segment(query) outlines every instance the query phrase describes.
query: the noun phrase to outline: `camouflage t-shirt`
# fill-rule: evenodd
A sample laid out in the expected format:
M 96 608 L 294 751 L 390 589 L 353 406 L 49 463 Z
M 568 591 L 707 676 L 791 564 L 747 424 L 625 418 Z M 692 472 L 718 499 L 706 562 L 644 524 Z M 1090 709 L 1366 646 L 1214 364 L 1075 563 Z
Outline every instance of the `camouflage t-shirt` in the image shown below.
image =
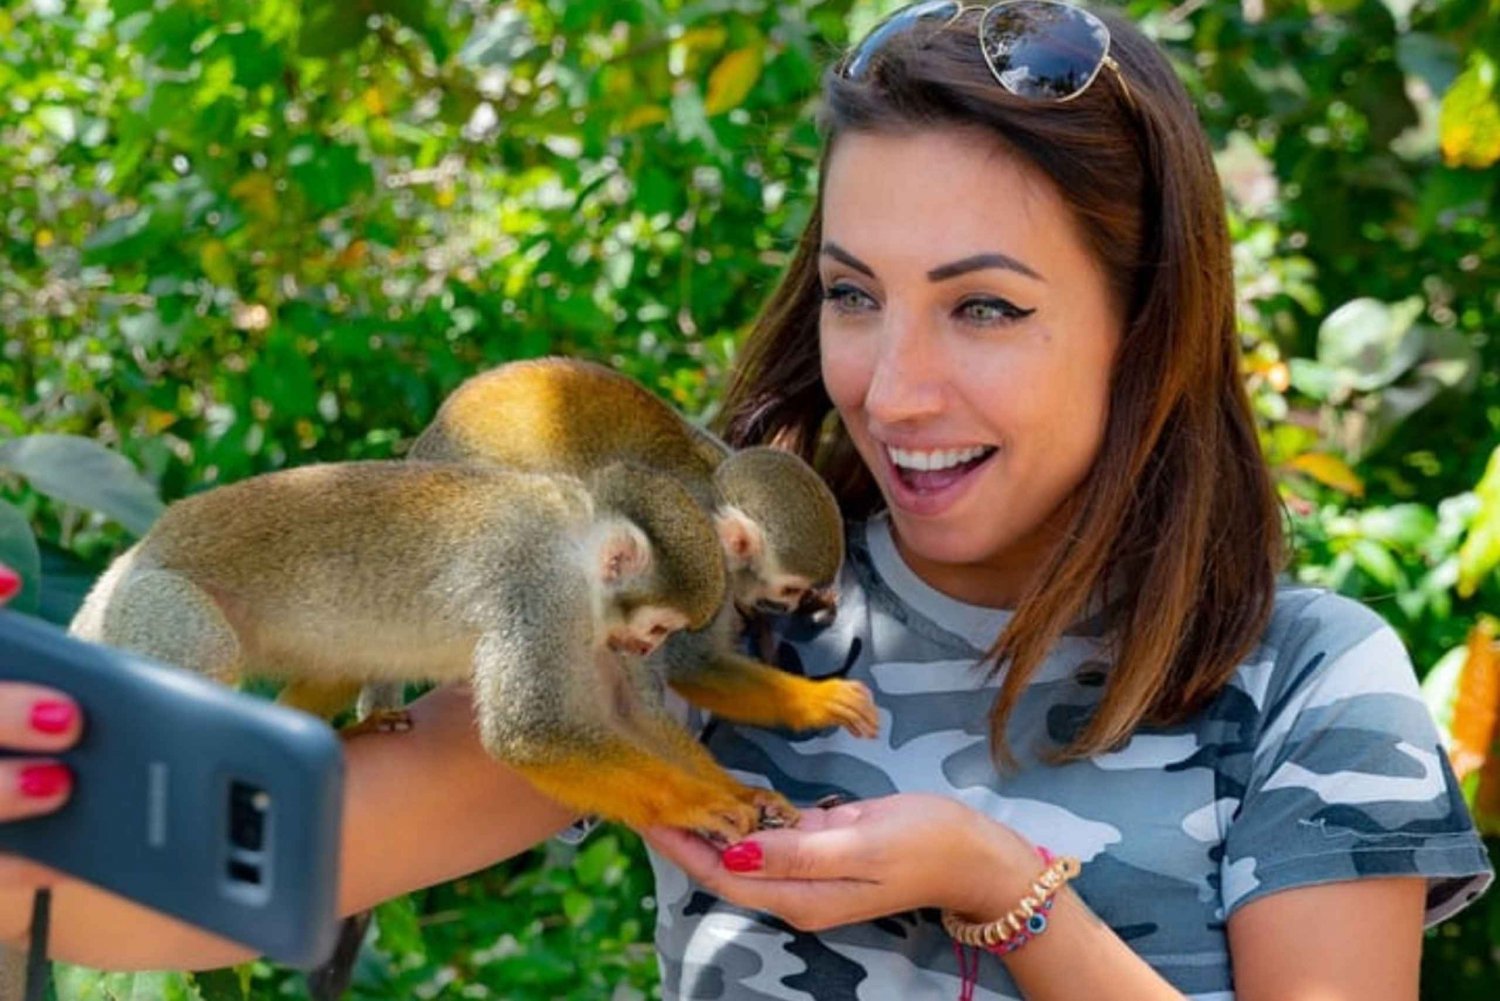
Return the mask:
M 1172 984 L 1195 999 L 1233 998 L 1225 919 L 1244 904 L 1279 889 L 1366 876 L 1420 874 L 1428 879 L 1428 921 L 1443 920 L 1479 895 L 1492 877 L 1401 644 L 1389 626 L 1362 605 L 1323 590 L 1284 586 L 1263 643 L 1209 707 L 1182 725 L 1140 730 L 1122 750 L 1055 767 L 1038 763 L 1036 750 L 1068 742 L 1098 699 L 1106 671 L 1097 620 L 1081 622 L 1063 637 L 1022 698 L 1010 732 L 1020 769 L 997 775 L 987 745 L 987 717 L 996 686 L 975 665 L 1010 613 L 961 604 L 929 587 L 904 566 L 883 517 L 851 530 L 837 619 L 830 627 L 779 636 L 777 659 L 785 669 L 815 677 L 850 676 L 870 686 L 881 714 L 881 737 L 862 741 L 839 729 L 799 735 L 712 720 L 702 732 L 715 757 L 746 782 L 771 785 L 802 805 L 832 793 L 864 799 L 900 792 L 940 793 L 960 799 L 1056 852 L 1079 856 L 1084 868 L 1072 885 L 1093 910 Z M 933 909 L 811 934 L 717 898 L 654 855 L 659 911 L 657 939 L 665 999 L 823 1001 L 950 999 L 960 996 L 958 961 Z M 976 1000 L 1020 997 L 998 958 L 982 955 Z

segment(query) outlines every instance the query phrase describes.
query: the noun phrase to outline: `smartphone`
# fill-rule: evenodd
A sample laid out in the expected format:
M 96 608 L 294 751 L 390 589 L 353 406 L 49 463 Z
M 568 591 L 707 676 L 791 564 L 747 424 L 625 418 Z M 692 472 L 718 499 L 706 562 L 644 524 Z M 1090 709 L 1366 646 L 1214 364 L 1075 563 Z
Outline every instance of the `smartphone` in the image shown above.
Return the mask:
M 0 611 L 0 679 L 38 683 L 66 692 L 81 706 L 85 725 L 78 745 L 56 756 L 71 768 L 75 782 L 68 802 L 56 814 L 0 823 L 0 851 L 21 855 L 232 940 L 288 965 L 309 969 L 326 960 L 337 938 L 336 896 L 343 779 L 342 744 L 329 726 L 314 716 L 238 692 L 190 672 L 120 650 L 79 640 L 50 624 L 14 612 Z

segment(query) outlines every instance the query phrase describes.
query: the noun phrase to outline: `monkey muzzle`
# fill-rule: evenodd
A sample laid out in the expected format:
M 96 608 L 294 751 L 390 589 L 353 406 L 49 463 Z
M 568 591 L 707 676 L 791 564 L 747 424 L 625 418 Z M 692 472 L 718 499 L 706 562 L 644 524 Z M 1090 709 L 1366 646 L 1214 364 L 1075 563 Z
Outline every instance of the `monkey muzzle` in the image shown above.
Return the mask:
M 625 653 L 643 657 L 648 656 L 654 652 L 660 644 L 632 636 L 623 636 L 619 637 L 612 637 L 607 644 L 614 652 Z
M 837 616 L 838 592 L 835 584 L 827 587 L 811 589 L 804 594 L 796 609 L 796 613 L 806 617 L 815 625 L 824 626 L 831 625 Z

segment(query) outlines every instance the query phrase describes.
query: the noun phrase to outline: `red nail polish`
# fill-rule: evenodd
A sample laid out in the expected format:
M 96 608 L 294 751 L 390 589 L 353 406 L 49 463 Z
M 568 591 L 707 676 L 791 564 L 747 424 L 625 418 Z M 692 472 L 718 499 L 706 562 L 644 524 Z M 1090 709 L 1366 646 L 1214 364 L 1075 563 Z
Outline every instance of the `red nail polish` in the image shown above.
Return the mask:
M 759 870 L 763 863 L 763 853 L 760 845 L 753 841 L 744 841 L 731 846 L 721 853 L 721 861 L 725 868 L 734 872 L 747 872 Z
M 33 704 L 29 719 L 31 727 L 38 732 L 46 734 L 56 734 L 64 732 L 72 726 L 78 712 L 72 703 L 56 700 L 42 700 Z
M 71 783 L 71 774 L 65 765 L 50 763 L 23 767 L 20 771 L 18 784 L 20 791 L 24 796 L 32 798 L 46 798 L 54 796 L 66 790 Z
M 8 567 L 0 565 L 0 601 L 8 600 L 21 590 L 22 582 L 21 577 Z

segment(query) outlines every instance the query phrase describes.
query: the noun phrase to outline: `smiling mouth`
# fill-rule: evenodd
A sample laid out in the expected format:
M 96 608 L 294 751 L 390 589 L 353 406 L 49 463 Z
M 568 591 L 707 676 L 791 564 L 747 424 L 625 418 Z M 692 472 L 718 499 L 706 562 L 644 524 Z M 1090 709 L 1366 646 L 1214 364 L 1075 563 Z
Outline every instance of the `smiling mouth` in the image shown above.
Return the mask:
M 993 446 L 984 446 L 971 449 L 943 452 L 917 453 L 887 448 L 886 452 L 896 477 L 903 487 L 915 494 L 924 495 L 938 494 L 950 488 L 990 460 L 999 450 Z

